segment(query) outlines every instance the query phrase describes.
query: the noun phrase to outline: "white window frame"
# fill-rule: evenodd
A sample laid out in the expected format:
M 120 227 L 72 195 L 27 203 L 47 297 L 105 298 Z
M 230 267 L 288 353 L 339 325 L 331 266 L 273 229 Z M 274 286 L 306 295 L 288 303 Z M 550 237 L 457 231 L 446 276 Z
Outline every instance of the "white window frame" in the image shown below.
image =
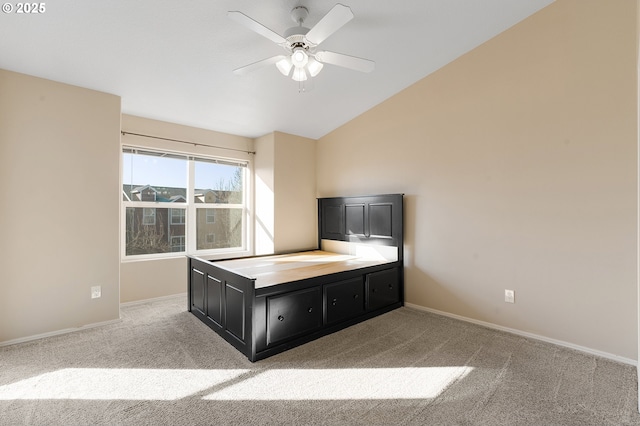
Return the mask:
M 213 259 L 253 255 L 253 189 L 252 184 L 253 165 L 249 158 L 234 158 L 200 152 L 189 152 L 168 150 L 145 145 L 135 146 L 124 143 L 121 147 L 120 181 L 119 190 L 122 191 L 123 185 L 122 179 L 123 157 L 124 150 L 140 150 L 143 155 L 144 152 L 163 153 L 185 157 L 188 171 L 186 203 L 180 203 L 129 201 L 121 199 L 121 259 L 123 262 L 180 257 L 187 255 L 195 255 Z M 185 225 L 185 251 L 181 252 L 155 253 L 150 254 L 126 255 L 126 208 L 164 208 L 169 209 L 170 223 L 171 225 L 171 208 L 185 209 L 185 223 L 175 224 L 174 225 Z M 243 204 L 229 204 L 195 203 L 195 161 L 199 159 L 214 161 L 236 163 L 243 166 L 244 173 L 243 180 Z M 242 233 L 243 247 L 196 250 L 196 208 L 218 209 L 238 208 L 243 210 Z M 172 236 L 169 236 L 170 244 Z

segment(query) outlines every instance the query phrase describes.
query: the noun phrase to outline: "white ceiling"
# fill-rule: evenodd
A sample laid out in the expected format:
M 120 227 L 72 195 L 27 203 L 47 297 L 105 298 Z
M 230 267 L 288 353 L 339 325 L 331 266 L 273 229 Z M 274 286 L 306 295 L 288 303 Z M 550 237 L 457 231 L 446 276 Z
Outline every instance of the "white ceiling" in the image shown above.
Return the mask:
M 0 13 L 0 68 L 119 95 L 124 113 L 250 137 L 255 137 L 277 131 L 318 139 L 331 131 L 549 4 L 554 0 L 406 0 L 395 2 L 387 0 L 339 0 L 352 8 L 355 18 L 321 44 L 322 49 L 370 59 L 376 62 L 376 71 L 366 74 L 327 64 L 315 79 L 311 91 L 299 94 L 297 82 L 282 76 L 273 65 L 241 77 L 232 73 L 233 69 L 284 52 L 280 47 L 227 17 L 226 11 L 239 10 L 280 34 L 294 25 L 289 10 L 302 3 L 311 12 L 304 26 L 311 27 L 332 8 L 336 1 L 302 0 L 56 0 L 45 3 L 46 12 L 39 14 Z

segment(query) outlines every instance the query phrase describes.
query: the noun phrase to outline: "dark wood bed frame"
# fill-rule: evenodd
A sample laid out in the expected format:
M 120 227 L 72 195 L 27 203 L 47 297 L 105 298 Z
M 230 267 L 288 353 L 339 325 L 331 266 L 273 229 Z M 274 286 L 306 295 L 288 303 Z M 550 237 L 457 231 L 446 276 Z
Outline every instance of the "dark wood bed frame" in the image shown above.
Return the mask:
M 397 259 L 380 265 L 364 267 L 265 287 L 256 288 L 255 279 L 222 267 L 215 262 L 192 256 L 188 256 L 188 310 L 246 356 L 252 363 L 402 306 L 404 297 L 403 250 L 403 194 L 323 198 L 318 199 L 318 247 L 322 247 L 322 240 L 334 240 L 367 245 L 392 246 L 397 248 Z

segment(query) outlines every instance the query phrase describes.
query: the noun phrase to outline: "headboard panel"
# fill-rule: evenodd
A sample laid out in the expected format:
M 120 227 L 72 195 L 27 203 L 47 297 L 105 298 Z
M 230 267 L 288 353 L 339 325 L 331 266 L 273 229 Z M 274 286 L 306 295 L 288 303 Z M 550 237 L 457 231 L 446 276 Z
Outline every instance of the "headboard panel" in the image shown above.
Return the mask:
M 318 223 L 319 247 L 323 239 L 375 245 L 393 246 L 398 248 L 398 257 L 402 260 L 403 236 L 403 194 L 387 194 L 383 195 L 322 198 L 318 199 Z

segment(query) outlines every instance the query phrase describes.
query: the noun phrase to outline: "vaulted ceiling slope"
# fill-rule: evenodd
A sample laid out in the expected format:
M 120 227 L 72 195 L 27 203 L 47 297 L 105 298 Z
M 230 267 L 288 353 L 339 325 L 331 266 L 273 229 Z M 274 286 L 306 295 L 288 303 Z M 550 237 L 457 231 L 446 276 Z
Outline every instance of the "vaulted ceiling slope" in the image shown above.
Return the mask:
M 304 26 L 312 27 L 335 5 L 335 1 L 301 0 L 195 0 L 184 1 L 129 0 L 58 0 L 45 3 L 42 13 L 18 13 L 15 2 L 12 12 L 0 14 L 0 68 L 119 95 L 124 113 L 255 138 L 275 130 L 317 139 L 548 5 L 554 0 L 405 0 L 398 2 L 383 0 L 339 0 L 352 9 L 355 17 L 322 43 L 322 49 L 374 60 L 376 65 L 372 73 L 362 73 L 328 64 L 303 92 L 299 92 L 299 84 L 281 74 L 274 65 L 242 76 L 231 73 L 236 68 L 282 53 L 282 48 L 229 18 L 226 11 L 240 11 L 281 35 L 294 24 L 289 13 L 293 7 L 304 4 L 310 11 Z

